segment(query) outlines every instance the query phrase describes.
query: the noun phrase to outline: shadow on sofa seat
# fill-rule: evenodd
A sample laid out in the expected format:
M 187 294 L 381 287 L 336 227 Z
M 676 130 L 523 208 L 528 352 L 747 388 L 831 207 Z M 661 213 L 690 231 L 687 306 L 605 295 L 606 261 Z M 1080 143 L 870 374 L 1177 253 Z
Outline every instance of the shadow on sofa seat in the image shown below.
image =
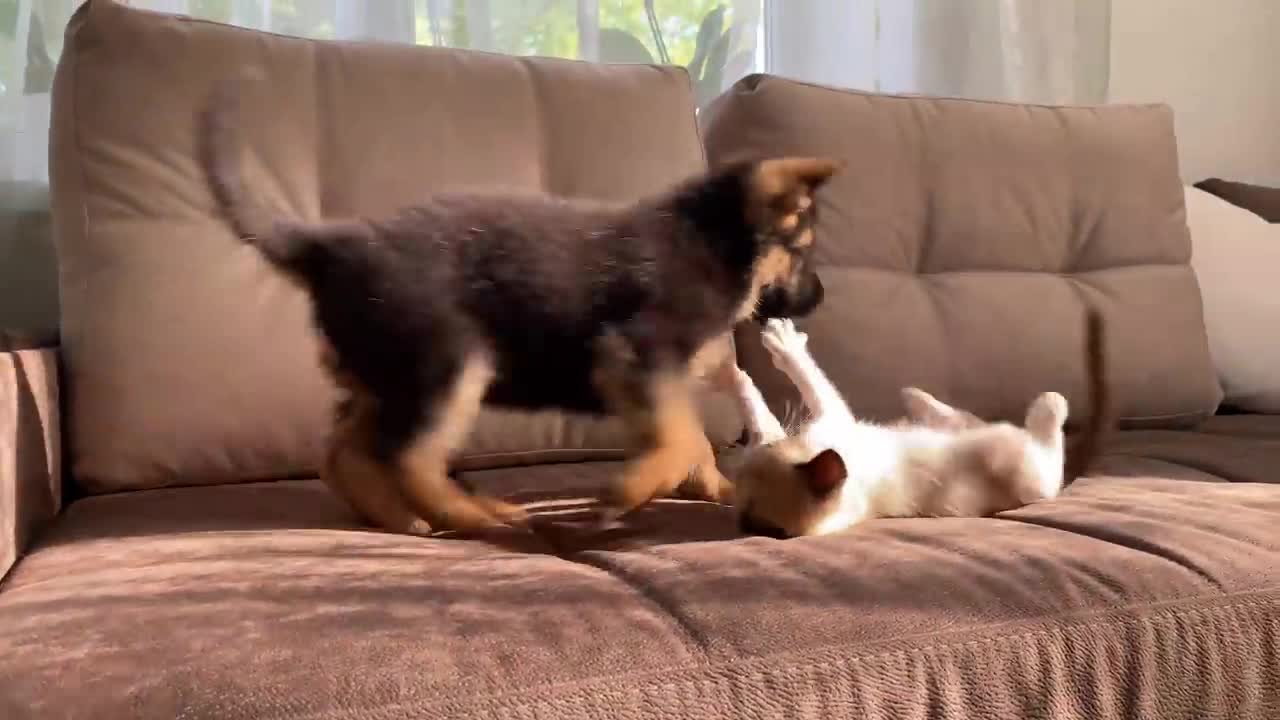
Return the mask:
M 572 548 L 552 533 L 469 541 L 392 536 L 364 529 L 316 480 L 143 491 L 87 498 L 74 503 L 0 587 L 0 695 L 54 718 L 93 708 L 97 717 L 117 717 L 145 707 L 146 717 L 307 718 L 430 716 L 709 717 L 772 705 L 933 708 L 959 713 L 1003 703 L 1028 717 L 1048 708 L 1100 717 L 1138 703 L 1160 717 L 1248 703 L 1222 677 L 1276 676 L 1264 663 L 1280 648 L 1280 488 L 1268 472 L 1280 466 L 1280 425 L 1275 418 L 1217 419 L 1195 432 L 1123 432 L 1106 462 L 1111 476 L 1081 480 L 1059 499 L 988 519 L 883 520 L 843 535 L 787 541 L 736 538 L 729 509 L 700 503 L 663 502 L 638 515 L 629 530 Z M 568 499 L 589 495 L 617 466 L 597 463 L 474 472 L 475 484 L 532 501 L 543 496 L 541 528 L 583 508 Z M 1116 691 L 1097 698 L 1097 713 L 1070 705 L 1081 682 Z M 1156 466 L 1178 470 L 1157 478 L 1136 476 Z M 1178 652 L 1188 642 L 1203 645 L 1201 653 Z

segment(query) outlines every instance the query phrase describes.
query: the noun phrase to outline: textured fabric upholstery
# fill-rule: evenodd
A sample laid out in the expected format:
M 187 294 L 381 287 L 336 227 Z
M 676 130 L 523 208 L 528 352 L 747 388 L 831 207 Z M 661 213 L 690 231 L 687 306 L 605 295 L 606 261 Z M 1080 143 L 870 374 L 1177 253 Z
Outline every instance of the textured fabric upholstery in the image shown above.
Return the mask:
M 987 519 L 873 521 L 847 534 L 782 541 L 738 537 L 730 509 L 705 503 L 661 502 L 601 538 L 586 534 L 583 498 L 614 474 L 613 463 L 546 465 L 469 473 L 476 486 L 536 504 L 537 530 L 476 539 L 414 538 L 365 531 L 319 483 L 303 481 L 147 490 L 75 501 L 0 588 L 0 695 L 16 708 L 5 719 L 38 718 L 469 718 L 891 718 L 1272 718 L 1280 704 L 1280 532 L 1280 428 L 1272 416 L 1216 419 L 1196 431 L 1147 430 L 1121 433 L 1103 464 L 1110 476 L 1080 480 L 1060 498 Z

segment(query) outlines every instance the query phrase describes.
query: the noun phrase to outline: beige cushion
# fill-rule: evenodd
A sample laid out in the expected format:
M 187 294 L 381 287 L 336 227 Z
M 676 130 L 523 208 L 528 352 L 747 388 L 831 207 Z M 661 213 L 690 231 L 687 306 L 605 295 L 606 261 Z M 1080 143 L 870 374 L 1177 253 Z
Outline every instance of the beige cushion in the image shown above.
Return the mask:
M 215 215 L 210 195 L 193 158 L 195 113 L 215 83 L 242 64 L 260 68 L 271 94 L 246 101 L 245 133 L 263 196 L 298 216 L 382 214 L 444 188 L 495 186 L 622 200 L 645 196 L 704 167 L 688 74 L 675 68 L 607 66 L 388 44 L 315 42 L 132 9 L 102 0 L 91 0 L 76 12 L 54 86 L 51 170 L 70 405 L 70 457 L 76 477 L 92 491 L 312 474 L 328 426 L 334 390 L 320 369 L 306 299 L 235 238 Z M 617 456 L 621 441 L 614 424 L 548 413 L 536 417 L 486 413 L 464 455 L 470 467 Z M 714 414 L 713 441 L 730 442 L 741 427 L 730 412 Z
M 1271 224 L 1261 217 L 1202 190 L 1185 187 L 1187 217 L 1193 248 L 1191 263 L 1197 275 L 1203 300 L 1210 349 L 1228 404 L 1249 411 L 1263 413 L 1280 413 L 1280 289 L 1275 281 L 1280 269 L 1280 225 Z
M 1081 418 L 1087 414 L 1083 360 L 1083 310 L 1086 302 L 1098 306 L 1106 317 L 1117 409 L 1130 424 L 1187 425 L 1214 412 L 1221 397 L 1207 347 L 1199 290 L 1189 264 L 1190 250 L 1170 109 L 1163 106 L 1051 107 L 880 95 L 830 89 L 767 76 L 740 80 L 706 116 L 705 139 L 712 163 L 742 153 L 829 153 L 849 163 L 824 192 L 817 251 L 826 290 L 826 303 L 804 325 L 815 355 L 858 412 L 877 419 L 901 415 L 899 388 L 914 384 L 984 416 L 1019 419 L 1034 394 L 1053 389 L 1066 395 Z M 776 406 L 792 397 L 761 351 L 754 330 L 739 336 L 740 359 Z

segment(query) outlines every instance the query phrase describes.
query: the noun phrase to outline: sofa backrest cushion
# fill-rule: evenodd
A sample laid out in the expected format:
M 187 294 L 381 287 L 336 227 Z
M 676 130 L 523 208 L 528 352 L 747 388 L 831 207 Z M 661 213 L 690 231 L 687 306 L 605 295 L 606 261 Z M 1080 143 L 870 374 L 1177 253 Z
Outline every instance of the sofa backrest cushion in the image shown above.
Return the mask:
M 1048 107 L 844 91 L 757 74 L 739 82 L 704 115 L 704 138 L 712 164 L 743 154 L 832 154 L 848 163 L 823 192 L 817 250 L 827 300 L 804 326 L 814 354 L 858 413 L 881 420 L 903 415 L 899 389 L 913 384 L 982 416 L 1020 421 L 1035 394 L 1058 390 L 1073 404 L 1073 423 L 1088 415 L 1083 356 L 1084 306 L 1097 306 L 1105 318 L 1116 408 L 1126 425 L 1173 426 L 1193 423 L 1214 412 L 1222 395 L 1209 357 L 1199 288 L 1189 263 L 1190 247 L 1170 109 L 1163 106 Z M 761 351 L 757 332 L 745 329 L 738 337 L 739 362 L 762 383 L 767 398 L 778 407 L 797 399 Z
M 51 166 L 55 232 L 59 254 L 63 345 L 69 397 L 70 460 L 75 477 L 92 492 L 183 483 L 214 483 L 314 474 L 329 425 L 335 390 L 320 368 L 307 299 L 234 236 L 219 218 L 194 156 L 196 113 L 216 84 L 244 65 L 258 69 L 263 79 L 242 104 L 247 166 L 264 201 L 301 218 L 385 214 L 441 189 L 500 187 L 623 201 L 653 193 L 705 167 L 688 75 L 678 68 L 613 66 L 401 45 L 310 41 L 129 8 L 106 0 L 89 0 L 71 21 L 54 88 Z M 524 414 L 485 412 L 460 462 L 463 468 L 619 456 L 623 440 L 616 423 L 552 413 Z M 732 411 L 707 403 L 713 441 L 731 443 L 741 427 Z

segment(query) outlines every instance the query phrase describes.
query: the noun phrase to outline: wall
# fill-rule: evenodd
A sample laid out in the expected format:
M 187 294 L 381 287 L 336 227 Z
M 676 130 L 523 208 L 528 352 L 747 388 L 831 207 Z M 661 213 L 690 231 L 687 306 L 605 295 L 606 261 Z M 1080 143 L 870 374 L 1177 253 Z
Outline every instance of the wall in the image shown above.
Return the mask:
M 1110 98 L 1114 101 L 1165 101 L 1174 107 L 1183 177 L 1191 183 L 1211 176 L 1280 185 L 1280 0 L 1112 0 Z

